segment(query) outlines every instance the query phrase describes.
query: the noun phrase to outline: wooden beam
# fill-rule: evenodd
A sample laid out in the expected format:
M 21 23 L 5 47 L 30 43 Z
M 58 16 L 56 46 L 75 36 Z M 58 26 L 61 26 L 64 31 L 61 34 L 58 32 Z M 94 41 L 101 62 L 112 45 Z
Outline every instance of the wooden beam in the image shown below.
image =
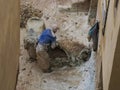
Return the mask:
M 18 67 L 19 53 L 19 47 L 20 43 L 19 42 L 20 34 L 19 29 L 20 31 L 19 26 L 20 26 L 19 23 L 20 19 L 19 18 L 19 4 L 20 4 L 19 0 L 0 0 L 0 90 L 14 90 L 15 88 L 17 72 Z

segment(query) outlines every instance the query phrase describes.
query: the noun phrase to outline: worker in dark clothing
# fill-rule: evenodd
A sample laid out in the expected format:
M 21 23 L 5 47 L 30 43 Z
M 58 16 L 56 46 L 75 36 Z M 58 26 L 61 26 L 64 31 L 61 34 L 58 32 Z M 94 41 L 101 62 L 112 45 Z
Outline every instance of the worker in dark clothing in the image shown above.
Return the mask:
M 88 37 L 89 42 L 92 38 L 93 44 L 93 51 L 97 51 L 98 43 L 98 39 L 99 27 L 99 22 L 96 22 L 94 26 L 89 30 Z

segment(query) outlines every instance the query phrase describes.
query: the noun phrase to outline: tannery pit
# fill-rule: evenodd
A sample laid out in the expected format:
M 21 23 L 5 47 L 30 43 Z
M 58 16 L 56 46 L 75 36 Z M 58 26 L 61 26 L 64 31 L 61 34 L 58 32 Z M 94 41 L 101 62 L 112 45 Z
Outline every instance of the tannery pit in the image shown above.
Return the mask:
M 88 44 L 89 44 L 87 39 L 88 31 L 90 27 L 88 24 L 89 10 L 91 5 L 90 4 L 91 0 L 20 0 L 21 2 L 21 21 L 20 38 L 21 43 L 20 44 L 21 54 L 19 62 L 19 72 L 16 90 L 95 90 L 95 61 L 94 52 L 91 53 L 91 49 L 88 48 Z M 24 48 L 24 40 L 26 36 L 30 38 L 34 37 L 34 33 L 33 33 L 29 35 L 29 29 L 33 29 L 36 33 L 35 32 L 36 37 L 40 36 L 40 34 L 44 29 L 44 25 L 46 29 L 47 28 L 51 28 L 52 24 L 56 24 L 58 25 L 60 29 L 56 34 L 57 42 L 58 42 L 60 47 L 58 47 L 52 50 L 49 47 L 48 53 L 50 60 L 50 64 L 52 71 L 53 72 L 47 73 L 43 73 L 37 62 L 32 62 L 28 61 L 29 59 L 29 55 L 28 51 Z M 36 41 L 33 48 L 30 47 L 30 52 L 32 51 L 33 53 L 32 49 L 36 49 Z M 40 21 L 33 19 L 37 17 L 37 18 L 40 18 Z M 29 39 L 33 42 L 34 40 Z

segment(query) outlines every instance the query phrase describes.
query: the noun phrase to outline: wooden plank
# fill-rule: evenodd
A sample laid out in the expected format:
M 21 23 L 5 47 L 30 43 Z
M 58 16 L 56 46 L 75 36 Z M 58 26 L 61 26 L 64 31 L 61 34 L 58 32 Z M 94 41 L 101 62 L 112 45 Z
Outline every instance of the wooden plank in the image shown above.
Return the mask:
M 15 89 L 16 79 L 17 72 L 18 66 L 19 52 L 19 48 L 20 42 L 19 44 L 20 39 L 19 41 L 20 36 L 19 33 L 20 35 L 19 28 L 19 0 L 0 0 L 0 90 L 13 90 Z

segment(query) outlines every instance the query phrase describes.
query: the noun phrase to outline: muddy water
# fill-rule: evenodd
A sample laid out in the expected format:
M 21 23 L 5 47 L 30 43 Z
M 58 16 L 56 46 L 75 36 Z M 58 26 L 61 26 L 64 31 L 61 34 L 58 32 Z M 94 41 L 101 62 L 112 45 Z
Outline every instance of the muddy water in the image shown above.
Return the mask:
M 56 58 L 66 58 L 67 60 L 67 56 L 64 50 L 59 47 L 54 48 L 56 49 L 51 49 L 51 47 L 48 51 L 48 53 L 50 57 L 51 58 L 55 59 Z

